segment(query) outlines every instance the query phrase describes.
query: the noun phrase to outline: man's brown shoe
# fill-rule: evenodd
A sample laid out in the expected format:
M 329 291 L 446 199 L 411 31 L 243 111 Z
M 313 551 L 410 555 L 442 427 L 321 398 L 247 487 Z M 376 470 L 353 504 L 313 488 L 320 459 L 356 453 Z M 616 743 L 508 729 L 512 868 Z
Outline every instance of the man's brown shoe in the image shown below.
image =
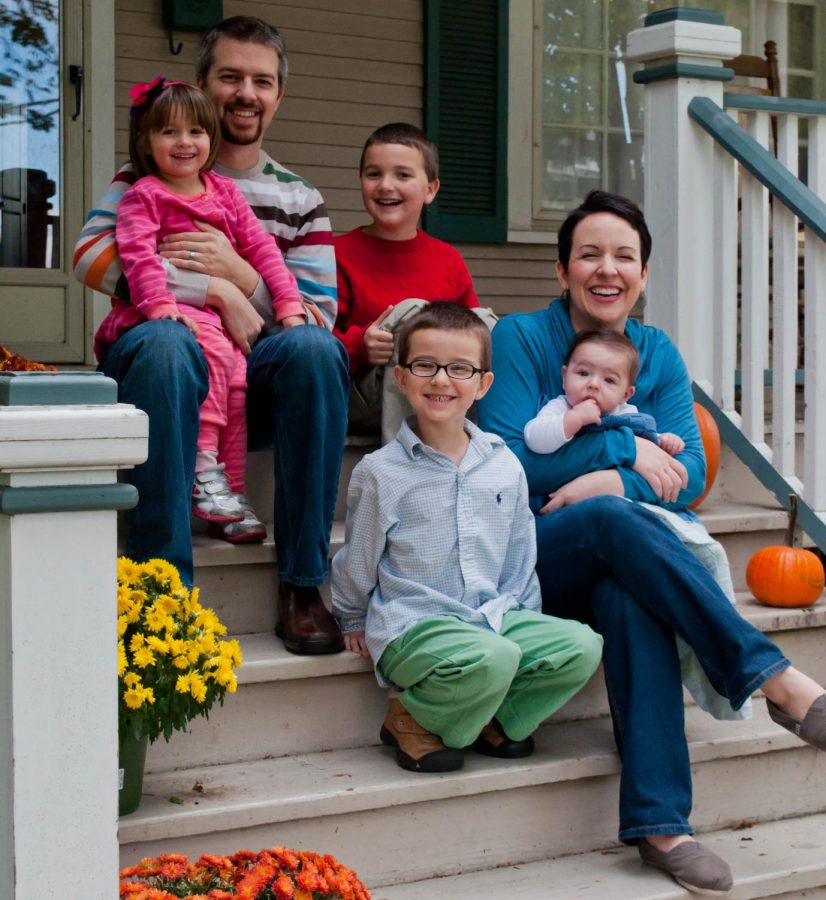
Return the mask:
M 509 738 L 505 733 L 501 725 L 496 719 L 492 719 L 483 729 L 473 746 L 476 751 L 487 756 L 503 759 L 514 759 L 528 757 L 534 752 L 535 747 L 533 738 L 529 735 L 525 740 L 516 741 Z
M 287 650 L 293 653 L 301 655 L 328 654 L 342 651 L 344 646 L 342 634 L 336 621 L 324 604 L 316 586 L 299 586 L 281 581 L 278 587 L 276 635 L 282 639 Z
M 438 736 L 425 730 L 408 712 L 399 700 L 394 698 L 390 700 L 386 717 L 380 732 L 382 743 L 395 748 L 395 754 L 398 765 L 406 770 L 431 773 L 453 771 L 462 768 L 464 759 L 462 750 L 446 748 Z

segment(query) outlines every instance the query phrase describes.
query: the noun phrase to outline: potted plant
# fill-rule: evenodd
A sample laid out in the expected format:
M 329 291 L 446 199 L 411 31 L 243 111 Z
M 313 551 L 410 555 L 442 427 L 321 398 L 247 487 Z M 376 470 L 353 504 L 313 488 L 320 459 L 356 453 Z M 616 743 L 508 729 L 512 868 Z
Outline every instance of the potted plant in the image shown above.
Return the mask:
M 139 564 L 123 556 L 118 560 L 117 578 L 120 782 L 120 814 L 132 812 L 139 805 L 147 744 L 162 735 L 168 741 L 174 730 L 184 730 L 195 716 L 206 716 L 216 700 L 222 704 L 226 693 L 237 690 L 236 670 L 242 663 L 241 649 L 237 641 L 223 639 L 226 629 L 212 610 L 201 606 L 197 587 L 190 590 L 182 583 L 177 569 L 164 560 L 155 559 Z
M 340 864 L 333 856 L 306 851 L 296 851 L 283 847 L 275 847 L 258 853 L 242 850 L 229 857 L 205 855 L 192 864 L 186 856 L 171 854 L 144 859 L 137 865 L 123 869 L 120 874 L 120 900 L 172 900 L 177 897 L 187 900 L 227 900 L 237 897 L 256 900 L 370 900 L 370 894 L 353 871 Z

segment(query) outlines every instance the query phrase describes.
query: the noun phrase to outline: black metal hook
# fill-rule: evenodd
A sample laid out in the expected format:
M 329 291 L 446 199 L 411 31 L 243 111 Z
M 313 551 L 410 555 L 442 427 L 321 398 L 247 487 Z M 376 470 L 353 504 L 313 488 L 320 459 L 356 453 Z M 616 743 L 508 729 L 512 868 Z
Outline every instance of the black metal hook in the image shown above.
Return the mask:
M 169 50 L 172 55 L 179 55 L 182 51 L 183 46 L 183 42 L 179 42 L 176 49 L 173 42 L 173 33 L 171 29 L 168 32 Z

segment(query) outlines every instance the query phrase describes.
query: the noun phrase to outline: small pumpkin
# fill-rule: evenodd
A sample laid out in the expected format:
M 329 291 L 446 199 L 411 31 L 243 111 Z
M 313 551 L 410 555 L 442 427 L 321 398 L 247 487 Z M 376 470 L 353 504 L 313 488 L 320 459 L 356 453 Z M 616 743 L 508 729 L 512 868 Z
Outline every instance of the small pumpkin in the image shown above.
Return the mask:
M 694 509 L 700 505 L 709 493 L 715 481 L 719 468 L 721 449 L 721 441 L 718 428 L 710 412 L 701 405 L 695 401 L 694 409 L 699 427 L 706 460 L 706 478 L 704 490 L 688 507 Z
M 746 581 L 754 597 L 763 604 L 776 607 L 806 607 L 815 603 L 824 591 L 824 570 L 820 559 L 809 550 L 792 547 L 797 515 L 797 496 L 793 493 L 790 497 L 789 524 L 786 539 L 786 546 L 770 546 L 758 550 L 747 564 Z

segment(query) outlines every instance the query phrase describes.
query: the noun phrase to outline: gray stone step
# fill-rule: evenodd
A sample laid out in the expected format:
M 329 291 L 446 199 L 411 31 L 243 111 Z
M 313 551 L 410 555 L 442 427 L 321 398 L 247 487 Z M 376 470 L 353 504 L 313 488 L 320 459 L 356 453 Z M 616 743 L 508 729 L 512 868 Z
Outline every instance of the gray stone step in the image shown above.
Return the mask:
M 619 762 L 607 717 L 574 722 L 548 723 L 537 732 L 537 753 L 528 760 L 501 762 L 468 752 L 465 770 L 436 777 L 399 770 L 387 749 L 374 746 L 148 774 L 139 811 L 120 820 L 121 864 L 130 865 L 143 856 L 175 851 L 195 857 L 202 853 L 228 853 L 244 847 L 255 849 L 278 844 L 332 853 L 355 869 L 368 886 L 373 887 L 610 847 L 615 844 Z M 686 711 L 695 790 L 693 822 L 698 830 L 720 829 L 745 820 L 758 821 L 826 811 L 826 758 L 768 720 L 762 701 L 757 701 L 753 722 L 719 723 L 692 707 Z
M 526 900 L 679 900 L 696 896 L 683 889 L 667 876 L 641 863 L 636 848 L 624 847 L 548 860 L 381 888 L 372 892 L 373 900 L 418 900 L 423 897 L 438 897 L 453 900 L 484 900 L 497 897 Z M 826 898 L 826 855 L 825 851 L 826 815 L 810 815 L 733 830 L 727 829 L 703 835 L 702 842 L 730 862 L 735 881 L 730 900 L 751 900 L 755 898 Z
M 263 544 L 233 545 L 198 534 L 193 539 L 196 584 L 200 587 L 202 603 L 214 608 L 232 633 L 241 634 L 270 631 L 275 625 L 275 600 L 277 584 L 276 554 L 270 526 L 267 540 Z M 745 570 L 751 556 L 762 547 L 783 542 L 787 519 L 785 512 L 778 508 L 739 503 L 722 503 L 709 500 L 698 511 L 708 530 L 726 548 L 736 591 L 746 591 Z M 338 519 L 333 525 L 330 550 L 331 556 L 342 546 L 344 535 L 344 522 Z M 322 594 L 328 594 L 328 585 L 322 588 Z
M 209 719 L 195 719 L 186 734 L 176 733 L 170 742 L 158 741 L 150 749 L 146 769 L 157 773 L 177 768 L 221 764 L 281 756 L 353 748 L 374 743 L 386 710 L 387 696 L 375 680 L 370 662 L 349 652 L 327 656 L 305 657 L 289 654 L 271 632 L 239 636 L 245 661 L 239 672 L 239 689 L 235 695 L 228 695 L 224 706 L 212 709 Z M 822 651 L 826 630 L 826 603 L 822 601 L 808 610 L 775 610 L 759 605 L 751 598 L 739 597 L 738 609 L 761 630 L 767 631 L 798 667 L 826 683 L 826 654 Z M 608 704 L 600 670 L 588 685 L 554 717 L 556 722 L 607 716 Z

